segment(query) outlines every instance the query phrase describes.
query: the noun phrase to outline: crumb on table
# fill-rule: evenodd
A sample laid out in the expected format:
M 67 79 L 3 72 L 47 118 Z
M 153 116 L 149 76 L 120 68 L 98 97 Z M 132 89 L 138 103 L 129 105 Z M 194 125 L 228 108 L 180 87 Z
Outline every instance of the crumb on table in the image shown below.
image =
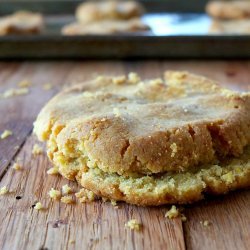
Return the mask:
M 205 221 L 200 221 L 200 223 L 205 227 L 209 227 L 207 226 L 211 225 L 211 222 L 207 220 L 203 220 Z
M 3 195 L 9 192 L 8 188 L 5 186 L 4 186 L 0 188 L 0 195 Z
M 14 170 L 22 170 L 22 167 L 19 163 L 15 162 L 12 167 Z
M 75 193 L 75 195 L 79 200 L 81 203 L 90 202 L 94 201 L 95 199 L 95 194 L 91 191 L 84 188 L 81 188 L 79 192 Z
M 125 225 L 126 227 L 132 230 L 134 230 L 139 231 L 141 227 L 141 225 L 136 219 L 132 219 L 128 221 Z
M 177 209 L 175 205 L 172 205 L 171 209 L 166 212 L 165 217 L 170 219 L 177 218 L 180 214 L 179 210 Z
M 12 135 L 13 134 L 11 130 L 4 130 L 2 134 L 1 135 L 1 139 L 4 139 Z
M 61 197 L 61 192 L 60 191 L 53 188 L 51 188 L 48 194 L 49 194 L 50 198 L 54 199 L 55 200 L 59 200 Z
M 39 210 L 43 209 L 43 207 L 41 203 L 42 202 L 37 202 L 34 207 L 34 209 Z
M 11 88 L 2 93 L 1 95 L 3 98 L 7 98 L 15 96 L 24 95 L 29 93 L 29 89 L 25 87 L 21 87 L 23 88 L 14 89 L 16 88 Z
M 50 168 L 48 171 L 47 169 L 47 174 L 52 175 L 56 175 L 60 172 L 59 171 L 57 167 L 54 167 Z
M 72 193 L 72 188 L 70 187 L 66 184 L 67 185 L 63 185 L 62 187 L 62 191 L 63 195 Z
M 65 203 L 66 204 L 70 204 L 74 203 L 73 197 L 68 195 L 66 196 L 61 197 L 61 202 Z
M 32 151 L 33 156 L 34 155 L 37 155 L 42 154 L 43 151 L 42 146 L 41 148 L 38 144 L 34 144 Z

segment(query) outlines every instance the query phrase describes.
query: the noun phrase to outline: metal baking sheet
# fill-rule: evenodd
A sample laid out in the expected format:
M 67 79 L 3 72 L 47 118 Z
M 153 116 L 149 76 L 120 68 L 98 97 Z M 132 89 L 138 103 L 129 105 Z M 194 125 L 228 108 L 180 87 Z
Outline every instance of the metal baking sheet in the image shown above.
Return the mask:
M 236 36 L 228 35 L 212 35 L 208 33 L 211 20 L 205 13 L 200 12 L 197 8 L 193 8 L 193 12 L 185 11 L 183 5 L 179 6 L 182 11 L 178 13 L 174 11 L 165 13 L 159 11 L 155 5 L 152 12 L 148 6 L 147 13 L 141 19 L 151 27 L 151 32 L 143 32 L 131 34 L 104 35 L 72 36 L 61 36 L 60 31 L 62 26 L 73 21 L 74 17 L 72 13 L 68 13 L 68 9 L 63 4 L 69 5 L 69 1 L 62 2 L 61 12 L 51 16 L 51 4 L 46 5 L 44 1 L 40 1 L 40 9 L 45 13 L 46 27 L 45 31 L 41 35 L 19 36 L 4 36 L 0 37 L 0 59 L 26 59 L 79 58 L 184 58 L 250 58 L 250 36 L 240 35 Z M 5 14 L 18 9 L 20 2 L 10 8 L 2 5 L 0 0 L 0 10 L 5 10 Z M 39 4 L 34 6 L 33 2 L 26 1 L 22 9 L 28 9 L 38 11 Z M 77 2 L 73 1 L 71 2 L 74 7 Z M 171 1 L 165 0 L 165 4 Z

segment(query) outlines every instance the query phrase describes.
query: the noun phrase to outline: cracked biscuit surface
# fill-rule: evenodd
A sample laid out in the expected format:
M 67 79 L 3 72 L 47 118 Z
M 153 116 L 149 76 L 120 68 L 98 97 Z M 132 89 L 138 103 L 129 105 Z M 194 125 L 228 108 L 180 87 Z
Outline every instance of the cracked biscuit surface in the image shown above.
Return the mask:
M 135 74 L 131 74 L 127 77 L 99 77 L 94 80 L 66 89 L 53 98 L 41 111 L 34 125 L 34 131 L 40 140 L 47 141 L 47 152 L 50 159 L 64 177 L 74 179 L 78 172 L 86 168 L 93 169 L 97 168 L 108 173 L 115 173 L 126 176 L 135 176 L 148 175 L 170 171 L 178 173 L 192 169 L 201 164 L 215 163 L 219 160 L 229 156 L 238 156 L 242 154 L 245 146 L 249 144 L 250 138 L 249 128 L 250 124 L 249 112 L 250 102 L 248 93 L 239 93 L 224 89 L 208 79 L 184 72 L 165 72 L 165 82 L 160 79 L 143 81 Z

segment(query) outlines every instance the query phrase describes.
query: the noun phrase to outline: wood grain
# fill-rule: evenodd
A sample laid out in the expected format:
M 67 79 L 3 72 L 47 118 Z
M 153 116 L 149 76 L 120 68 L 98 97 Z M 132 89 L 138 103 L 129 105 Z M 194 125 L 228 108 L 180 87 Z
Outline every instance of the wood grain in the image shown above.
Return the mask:
M 64 62 L 46 62 L 0 63 L 0 92 L 11 87 L 15 87 L 18 82 L 24 79 L 29 79 L 32 83 L 30 94 L 6 99 L 0 99 L 0 131 L 7 129 L 13 129 L 14 135 L 0 142 L 0 160 L 1 180 L 0 187 L 5 185 L 12 191 L 4 196 L 0 196 L 0 219 L 1 223 L 0 234 L 0 249 L 187 249 L 247 249 L 249 244 L 250 220 L 248 211 L 250 203 L 249 191 L 239 191 L 223 197 L 213 198 L 185 207 L 187 222 L 182 223 L 180 219 L 168 220 L 163 216 L 169 207 L 145 208 L 128 205 L 123 203 L 119 204 L 120 209 L 115 209 L 111 204 L 98 201 L 92 203 L 67 205 L 51 201 L 47 194 L 52 187 L 58 189 L 67 182 L 76 192 L 80 188 L 76 183 L 70 182 L 58 176 L 48 176 L 45 171 L 51 166 L 45 154 L 35 156 L 31 154 L 33 145 L 37 142 L 35 137 L 31 134 L 32 124 L 37 114 L 45 102 L 64 86 L 93 78 L 97 74 L 115 75 L 135 71 L 141 74 L 143 78 L 158 77 L 162 75 L 163 70 L 169 69 L 188 70 L 195 73 L 200 73 L 220 81 L 224 85 L 240 89 L 249 89 L 250 75 L 250 63 L 246 61 L 223 62 L 189 61 L 185 62 L 173 61 L 128 61 L 124 62 L 114 61 L 86 61 L 72 62 L 66 61 Z M 125 223 L 132 218 L 141 222 L 143 226 L 140 232 L 132 231 L 125 228 Z M 25 167 L 22 171 L 16 171 L 11 168 L 13 162 L 17 160 Z M 41 201 L 45 208 L 42 212 L 34 210 L 32 206 L 36 201 Z M 46 91 L 42 89 L 42 84 L 49 82 L 54 86 L 52 90 Z M 208 219 L 212 224 L 208 227 L 204 227 L 199 223 Z M 18 144 L 19 149 L 12 149 Z M 18 195 L 22 199 L 15 199 Z

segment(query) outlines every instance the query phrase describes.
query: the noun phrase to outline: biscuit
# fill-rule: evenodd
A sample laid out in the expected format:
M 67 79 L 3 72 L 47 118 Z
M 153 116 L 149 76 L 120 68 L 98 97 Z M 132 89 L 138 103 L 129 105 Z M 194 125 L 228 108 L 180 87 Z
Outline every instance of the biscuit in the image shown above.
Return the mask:
M 240 20 L 224 20 L 226 21 L 220 20 L 214 20 L 211 25 L 209 31 L 210 33 L 219 34 L 221 33 L 226 34 L 233 34 L 237 35 L 244 34 L 250 34 L 250 19 L 244 19 Z
M 127 20 L 136 17 L 140 17 L 143 13 L 144 12 L 143 8 L 138 2 L 130 1 L 112 1 L 89 2 L 87 2 L 80 5 L 79 5 L 76 11 L 76 17 L 78 21 L 85 24 L 86 23 L 107 20 L 107 19 L 112 20 Z
M 95 22 L 87 24 L 78 23 L 74 23 L 67 25 L 62 28 L 62 34 L 67 35 L 79 35 L 96 34 L 100 34 L 98 35 L 105 34 L 120 33 L 133 32 L 137 32 L 149 30 L 149 27 L 145 24 L 139 19 L 137 18 L 132 18 L 134 19 L 126 20 L 116 20 L 118 21 L 110 20 L 106 20 L 98 22 Z
M 41 32 L 43 28 L 44 24 L 43 18 L 41 14 L 24 11 L 20 11 L 5 17 L 0 18 L 0 35 L 16 34 L 17 35 L 33 34 L 37 34 Z
M 250 16 L 250 2 L 248 1 L 241 0 L 237 0 L 235 1 L 212 1 L 208 3 L 206 7 L 206 11 L 211 17 L 221 19 L 240 19 L 249 18 Z
M 64 177 L 73 180 L 79 171 L 86 169 L 98 169 L 109 174 L 114 173 L 125 176 L 139 177 L 146 174 L 150 175 L 169 171 L 177 173 L 193 169 L 200 165 L 216 163 L 216 162 L 229 156 L 238 156 L 242 154 L 244 147 L 250 143 L 250 117 L 249 113 L 250 105 L 250 94 L 231 91 L 220 87 L 214 82 L 203 77 L 190 74 L 186 72 L 170 72 L 165 73 L 166 83 L 160 79 L 143 81 L 135 74 L 118 77 L 99 77 L 95 80 L 77 85 L 63 91 L 53 98 L 41 111 L 34 125 L 34 131 L 40 140 L 47 141 L 47 152 L 50 159 Z
M 224 194 L 232 190 L 250 187 L 250 147 L 246 147 L 244 154 L 240 158 L 227 160 L 228 161 L 214 165 L 205 165 L 190 172 L 178 173 L 167 173 L 159 175 L 155 175 L 138 177 L 130 177 L 120 176 L 116 174 L 112 174 L 106 173 L 97 168 L 87 169 L 84 171 L 79 171 L 77 177 L 78 182 L 87 189 L 91 190 L 97 195 L 121 201 L 125 201 L 132 204 L 147 206 L 154 206 L 177 203 L 181 204 L 190 203 L 203 199 L 205 194 L 211 194 L 215 195 Z

